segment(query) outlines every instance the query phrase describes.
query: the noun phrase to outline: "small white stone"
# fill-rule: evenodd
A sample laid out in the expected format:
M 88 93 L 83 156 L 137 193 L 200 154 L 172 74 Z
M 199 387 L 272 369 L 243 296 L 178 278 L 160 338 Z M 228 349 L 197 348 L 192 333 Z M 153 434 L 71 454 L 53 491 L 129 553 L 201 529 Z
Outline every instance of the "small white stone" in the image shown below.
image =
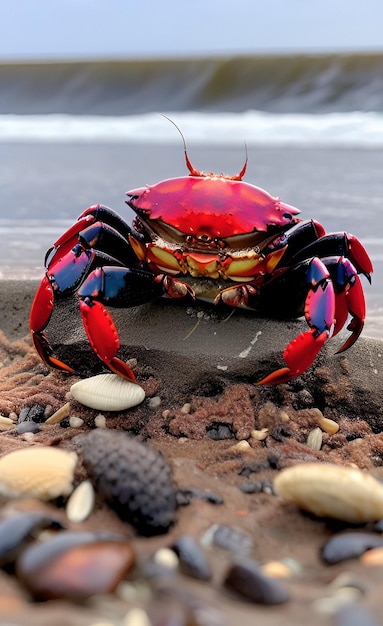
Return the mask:
M 95 426 L 98 428 L 106 428 L 106 419 L 104 415 L 100 414 L 98 414 L 95 418 Z
M 251 447 L 247 440 L 241 440 L 229 448 L 229 450 L 234 451 L 246 451 L 250 449 Z
M 145 610 L 140 608 L 133 608 L 128 611 L 123 620 L 122 626 L 151 626 L 152 622 L 149 617 Z
M 151 398 L 150 398 L 148 403 L 150 408 L 153 409 L 155 409 L 159 407 L 161 403 L 161 399 L 159 396 L 155 396 Z
M 267 438 L 269 433 L 269 429 L 267 428 L 262 428 L 264 429 L 257 430 L 255 429 L 251 431 L 251 437 L 256 440 L 258 441 L 262 441 L 266 439 Z
M 85 421 L 81 418 L 76 416 L 71 416 L 69 419 L 69 421 L 70 427 L 74 428 L 78 428 L 82 426 L 84 422 Z
M 191 410 L 191 404 L 189 403 L 185 403 L 182 407 L 181 409 L 181 413 L 185 414 L 189 414 Z
M 178 566 L 179 562 L 178 558 L 175 552 L 168 548 L 160 548 L 154 555 L 154 560 L 157 564 L 161 565 L 166 568 L 175 570 Z

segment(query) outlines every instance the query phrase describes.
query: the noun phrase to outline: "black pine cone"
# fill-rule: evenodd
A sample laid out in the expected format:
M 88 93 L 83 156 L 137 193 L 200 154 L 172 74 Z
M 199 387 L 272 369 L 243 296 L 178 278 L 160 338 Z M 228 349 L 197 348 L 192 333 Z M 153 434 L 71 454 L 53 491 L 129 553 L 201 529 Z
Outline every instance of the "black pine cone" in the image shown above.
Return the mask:
M 176 490 L 172 482 L 169 467 L 161 453 L 148 445 L 128 436 L 124 433 L 107 429 L 97 429 L 80 438 L 84 465 L 96 489 L 123 520 L 133 525 L 139 534 L 147 536 L 165 533 L 174 521 L 176 506 Z

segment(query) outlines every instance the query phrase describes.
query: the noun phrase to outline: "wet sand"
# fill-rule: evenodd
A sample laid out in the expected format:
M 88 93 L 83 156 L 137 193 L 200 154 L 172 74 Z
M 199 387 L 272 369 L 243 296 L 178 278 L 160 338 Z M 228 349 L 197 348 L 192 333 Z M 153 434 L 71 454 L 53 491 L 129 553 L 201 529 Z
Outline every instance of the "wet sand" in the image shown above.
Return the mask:
M 215 314 L 210 307 L 186 308 L 170 302 L 160 302 L 115 315 L 121 333 L 123 358 L 134 358 L 136 377 L 148 396 L 140 406 L 120 413 L 105 413 L 107 427 L 132 434 L 163 453 L 170 466 L 176 488 L 214 494 L 216 502 L 198 497 L 177 509 L 176 522 L 167 534 L 152 538 L 143 538 L 100 500 L 88 520 L 77 525 L 66 520 L 62 502 L 44 506 L 37 502 L 12 503 L 12 507 L 54 510 L 71 529 L 112 529 L 130 540 L 139 561 L 187 534 L 202 543 L 214 576 L 207 584 L 180 573 L 160 580 L 171 587 L 172 602 L 200 604 L 210 611 L 210 621 L 183 621 L 188 624 L 251 624 L 258 620 L 265 624 L 333 624 L 335 616 L 324 612 L 320 600 L 334 595 L 333 580 L 346 573 L 362 591 L 354 602 L 380 619 L 383 567 L 368 567 L 355 558 L 333 566 L 323 564 L 319 552 L 325 541 L 343 526 L 304 514 L 272 493 L 272 483 L 280 469 L 302 462 L 315 461 L 357 466 L 382 479 L 383 440 L 382 429 L 383 385 L 383 342 L 363 337 L 345 354 L 334 355 L 345 336 L 331 340 L 311 368 L 297 380 L 271 389 L 255 385 L 261 376 L 284 364 L 281 355 L 285 344 L 306 327 L 300 320 L 286 323 L 255 319 L 253 314 L 237 312 L 230 317 Z M 37 404 L 57 409 L 67 401 L 67 392 L 78 376 L 47 370 L 32 349 L 28 333 L 28 314 L 37 281 L 0 281 L 1 336 L 0 341 L 0 413 L 6 415 Z M 120 626 L 129 608 L 153 603 L 153 589 L 160 581 L 147 580 L 143 583 L 147 593 L 129 600 L 120 597 L 94 598 L 76 605 L 69 600 L 34 604 L 13 576 L 0 572 L 0 608 L 10 624 L 68 624 L 90 626 L 102 620 Z M 243 552 L 239 542 L 231 550 L 205 545 L 207 534 L 214 524 L 225 525 L 242 533 L 250 542 L 247 555 L 261 564 L 293 558 L 296 572 L 283 581 L 290 599 L 282 606 L 262 606 L 248 602 L 224 589 L 223 580 L 230 565 Z M 101 371 L 87 345 L 75 302 L 58 307 L 47 330 L 59 357 L 69 360 L 83 376 Z M 75 437 L 93 430 L 98 411 L 83 407 L 71 399 L 71 413 L 85 420 L 80 428 L 41 424 L 32 441 L 17 434 L 15 428 L 0 433 L 0 454 L 39 443 L 78 450 Z M 331 435 L 324 432 L 320 451 L 307 446 L 308 434 L 317 427 L 319 413 L 339 423 L 339 431 Z M 258 442 L 250 433 L 267 427 L 266 439 Z M 75 480 L 85 477 L 81 462 Z M 250 444 L 245 448 L 235 445 L 245 440 Z M 10 503 L 2 501 L 3 515 Z

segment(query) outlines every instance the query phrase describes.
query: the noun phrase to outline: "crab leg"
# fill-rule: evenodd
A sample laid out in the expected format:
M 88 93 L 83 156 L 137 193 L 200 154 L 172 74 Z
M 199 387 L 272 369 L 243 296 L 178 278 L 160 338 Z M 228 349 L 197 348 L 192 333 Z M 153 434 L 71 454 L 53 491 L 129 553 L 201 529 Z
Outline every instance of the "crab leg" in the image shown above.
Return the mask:
M 116 326 L 110 314 L 105 305 L 117 308 L 131 307 L 148 302 L 160 296 L 181 297 L 188 295 L 193 295 L 189 286 L 182 282 L 168 276 L 160 275 L 154 276 L 144 270 L 110 266 L 95 269 L 86 279 L 78 292 L 80 299 L 80 309 L 84 327 L 91 345 L 95 353 L 112 371 L 129 380 L 136 381 L 135 376 L 130 367 L 116 355 L 120 347 L 120 343 Z
M 335 310 L 335 325 L 333 335 L 336 335 L 344 326 L 350 314 L 352 318 L 347 328 L 352 333 L 337 353 L 342 352 L 352 346 L 358 338 L 363 328 L 366 314 L 366 308 L 364 294 L 361 281 L 359 277 L 356 269 L 349 259 L 340 257 L 323 259 L 324 263 L 330 272 L 336 295 Z
M 310 261 L 306 274 L 306 280 L 310 286 L 305 303 L 305 316 L 310 329 L 302 333 L 290 342 L 284 351 L 283 356 L 287 366 L 273 372 L 258 382 L 259 385 L 274 385 L 287 382 L 303 373 L 313 362 L 319 352 L 331 334 L 334 322 L 335 304 L 335 294 L 329 272 L 320 259 L 315 258 Z

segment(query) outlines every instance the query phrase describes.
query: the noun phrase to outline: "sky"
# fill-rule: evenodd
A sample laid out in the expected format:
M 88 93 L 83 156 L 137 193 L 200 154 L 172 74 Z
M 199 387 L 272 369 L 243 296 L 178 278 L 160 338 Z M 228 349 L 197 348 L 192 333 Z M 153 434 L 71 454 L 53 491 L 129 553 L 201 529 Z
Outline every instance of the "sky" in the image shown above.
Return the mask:
M 383 0 L 193 0 L 189 1 L 181 0 L 0 0 L 0 60 L 13 60 L 119 58 L 142 58 L 156 56 L 164 57 L 209 54 L 237 54 L 315 51 L 383 51 Z

